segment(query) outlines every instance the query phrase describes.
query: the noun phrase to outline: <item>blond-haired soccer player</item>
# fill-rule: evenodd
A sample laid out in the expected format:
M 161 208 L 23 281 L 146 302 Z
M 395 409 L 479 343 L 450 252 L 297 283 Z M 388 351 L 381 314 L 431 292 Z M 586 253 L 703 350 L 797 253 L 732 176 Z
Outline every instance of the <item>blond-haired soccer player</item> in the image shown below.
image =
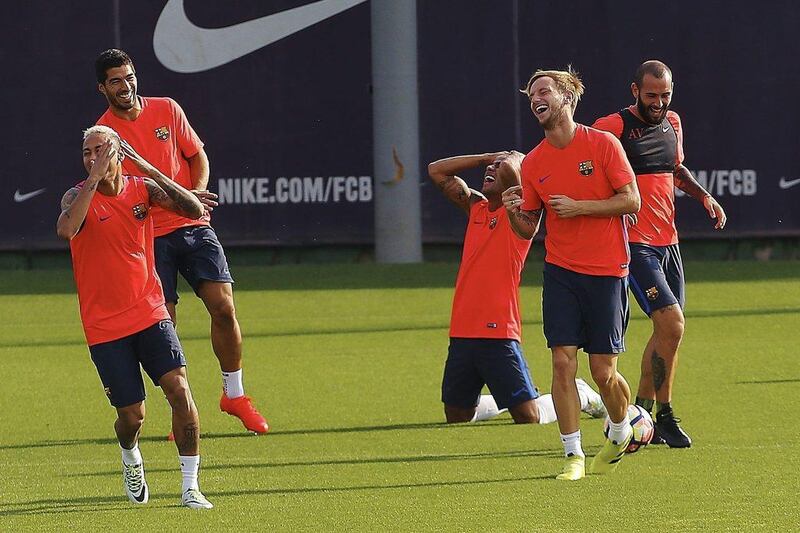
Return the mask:
M 155 385 L 161 387 L 172 409 L 172 424 L 183 477 L 181 505 L 196 509 L 214 507 L 199 490 L 199 420 L 186 375 L 184 354 L 164 303 L 163 292 L 154 267 L 152 210 L 155 206 L 195 219 L 203 215 L 203 205 L 194 195 L 156 170 L 127 146 L 122 146 L 118 134 L 106 126 L 94 126 L 84 132 L 83 161 L 89 177 L 64 193 L 56 234 L 69 242 L 82 322 L 90 353 L 110 402 L 117 412 L 114 428 L 121 448 L 124 486 L 128 498 L 135 504 L 147 503 L 149 496 L 138 439 L 145 415 L 145 391 L 140 368 L 144 369 Z M 131 177 L 122 174 L 123 150 L 149 177 Z
M 631 391 L 617 368 L 617 357 L 624 349 L 624 337 L 628 316 L 627 282 L 629 251 L 622 215 L 639 211 L 640 200 L 634 174 L 619 142 L 614 136 L 574 122 L 573 115 L 585 87 L 570 67 L 567 71 L 536 70 L 523 91 L 530 100 L 530 108 L 545 133 L 545 139 L 526 156 L 521 167 L 521 185 L 509 188 L 502 195 L 514 232 L 530 240 L 537 232 L 543 210 L 547 228 L 543 282 L 543 309 L 544 333 L 552 353 L 553 375 L 552 390 L 566 461 L 558 480 L 577 480 L 585 477 L 585 457 L 581 445 L 578 396 L 575 383 L 578 349 L 582 348 L 589 356 L 590 371 L 608 411 L 610 428 L 606 442 L 591 464 L 590 472 L 607 473 L 615 470 L 633 434 L 626 414 Z M 500 163 L 500 175 L 507 183 L 519 172 L 513 165 Z

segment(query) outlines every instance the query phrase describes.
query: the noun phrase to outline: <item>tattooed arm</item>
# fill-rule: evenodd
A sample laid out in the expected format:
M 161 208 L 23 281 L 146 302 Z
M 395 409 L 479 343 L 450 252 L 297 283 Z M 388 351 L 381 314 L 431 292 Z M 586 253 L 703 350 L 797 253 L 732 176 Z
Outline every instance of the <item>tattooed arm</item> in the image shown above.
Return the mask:
M 676 187 L 702 203 L 711 218 L 716 220 L 715 229 L 723 229 L 727 220 L 726 214 L 721 206 L 712 195 L 705 190 L 694 178 L 688 168 L 681 164 L 673 172 L 674 183 Z
M 543 211 L 541 208 L 532 210 L 523 210 L 520 208 L 523 202 L 522 195 L 522 186 L 518 185 L 509 188 L 503 192 L 502 197 L 503 203 L 508 213 L 509 220 L 513 231 L 519 238 L 531 240 L 538 231 Z
M 491 165 L 499 158 L 505 156 L 508 152 L 484 153 L 483 154 L 455 156 L 435 161 L 428 165 L 428 172 L 431 179 L 448 199 L 469 214 L 471 202 L 485 198 L 478 190 L 470 189 L 463 179 L 455 174 L 471 168 Z

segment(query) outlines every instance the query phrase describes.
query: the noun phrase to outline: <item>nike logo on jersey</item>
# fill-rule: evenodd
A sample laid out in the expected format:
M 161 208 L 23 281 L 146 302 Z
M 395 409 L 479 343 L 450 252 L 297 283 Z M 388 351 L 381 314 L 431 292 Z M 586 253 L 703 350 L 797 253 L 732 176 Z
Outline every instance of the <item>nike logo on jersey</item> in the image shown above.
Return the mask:
M 788 189 L 796 185 L 800 184 L 800 178 L 791 180 L 787 180 L 785 177 L 781 177 L 779 181 L 779 188 L 783 190 Z
M 542 183 L 548 179 L 551 175 L 547 175 L 542 177 L 541 177 L 538 179 L 539 183 Z
M 665 124 L 663 125 L 662 126 L 662 132 L 666 133 L 667 132 L 669 131 L 670 127 L 669 125 Z
M 108 215 L 104 217 L 99 217 L 99 221 L 102 222 L 108 220 L 111 216 L 112 215 Z
M 228 63 L 336 15 L 366 1 L 362 0 L 322 0 L 237 24 L 220 28 L 203 28 L 194 24 L 188 19 L 184 7 L 184 0 L 169 0 L 164 7 L 154 29 L 153 42 L 155 55 L 166 68 L 179 73 L 192 73 L 205 71 Z
M 42 188 L 28 193 L 21 193 L 18 188 L 14 194 L 14 201 L 18 203 L 26 201 L 32 198 L 41 194 L 46 191 L 46 188 Z

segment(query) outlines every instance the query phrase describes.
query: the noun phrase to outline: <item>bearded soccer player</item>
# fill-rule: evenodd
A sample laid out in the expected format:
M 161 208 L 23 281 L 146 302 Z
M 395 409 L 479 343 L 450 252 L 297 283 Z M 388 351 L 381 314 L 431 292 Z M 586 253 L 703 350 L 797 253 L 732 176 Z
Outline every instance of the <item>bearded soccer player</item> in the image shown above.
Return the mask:
M 624 351 L 624 335 L 628 318 L 627 282 L 629 251 L 622 215 L 638 212 L 640 200 L 633 172 L 618 140 L 611 135 L 574 122 L 573 115 L 584 88 L 577 74 L 570 68 L 566 71 L 536 70 L 522 92 L 530 99 L 530 108 L 545 133 L 545 139 L 524 158 L 521 170 L 521 185 L 510 187 L 502 195 L 513 230 L 522 238 L 531 239 L 538 231 L 543 209 L 547 228 L 542 294 L 544 333 L 552 353 L 553 375 L 552 392 L 566 458 L 562 472 L 555 477 L 560 480 L 577 480 L 585 477 L 585 456 L 581 446 L 578 395 L 574 381 L 578 365 L 577 352 L 580 347 L 589 355 L 589 368 L 609 415 L 609 433 L 603 446 L 592 462 L 589 472 L 603 474 L 616 469 L 632 436 L 627 410 L 630 394 L 629 386 L 617 369 L 618 354 Z M 519 170 L 504 161 L 498 170 L 504 183 L 519 178 Z
M 499 152 L 471 155 L 462 155 L 438 160 L 428 165 L 429 176 L 445 196 L 468 216 L 462 256 L 453 302 L 450 330 L 450 343 L 442 384 L 442 398 L 447 423 L 487 420 L 508 409 L 515 423 L 551 423 L 557 419 L 551 395 L 540 395 L 532 380 L 520 344 L 522 327 L 519 303 L 519 287 L 522 269 L 531 244 L 530 240 L 521 238 L 513 232 L 501 200 L 502 186 L 496 175 L 501 160 L 518 167 L 523 156 L 517 152 Z M 598 394 L 582 380 L 576 380 L 582 410 L 596 417 L 605 416 L 605 410 Z M 480 192 L 470 188 L 458 174 L 472 168 L 486 166 Z M 488 385 L 491 395 L 480 395 L 483 385 Z
M 114 427 L 122 451 L 123 479 L 127 497 L 135 504 L 147 503 L 149 496 L 138 439 L 145 415 L 145 392 L 140 365 L 156 385 L 161 387 L 172 409 L 172 424 L 183 476 L 182 505 L 196 509 L 213 507 L 199 490 L 199 420 L 186 375 L 184 354 L 165 306 L 162 289 L 154 268 L 152 210 L 154 206 L 195 219 L 203 215 L 203 206 L 196 196 L 163 175 L 126 146 L 125 151 L 149 177 L 123 176 L 121 143 L 116 131 L 104 126 L 94 126 L 84 132 L 83 159 L 89 177 L 64 193 L 56 234 L 69 241 L 82 321 L 91 356 L 110 402 L 118 411 Z
M 177 273 L 180 272 L 203 302 L 211 318 L 211 343 L 222 373 L 223 391 L 220 401 L 220 409 L 239 418 L 247 430 L 262 434 L 268 431 L 269 425 L 245 394 L 242 379 L 242 338 L 235 311 L 231 277 L 223 249 L 210 223 L 208 208 L 203 217 L 196 220 L 155 207 L 153 211 L 156 267 L 163 286 L 167 308 L 172 319 L 176 320 L 177 290 Z M 179 105 L 170 98 L 141 97 L 137 93 L 137 78 L 130 56 L 120 50 L 112 49 L 101 53 L 95 64 L 99 91 L 105 96 L 109 107 L 97 122 L 115 129 L 125 141 L 163 173 L 211 205 L 216 196 L 206 190 L 209 178 L 209 163 L 201 141 L 191 126 Z M 136 174 L 136 168 L 127 161 L 123 163 L 126 172 Z
M 635 74 L 631 90 L 636 103 L 620 111 L 597 120 L 593 127 L 613 133 L 621 142 L 635 173 L 642 200 L 642 207 L 629 231 L 631 258 L 629 279 L 632 291 L 640 307 L 652 320 L 653 332 L 644 350 L 636 403 L 650 412 L 657 405 L 653 443 L 664 443 L 677 448 L 690 447 L 692 441 L 679 424 L 680 420 L 674 416 L 671 401 L 679 348 L 684 331 L 685 282 L 675 223 L 674 187 L 677 187 L 701 203 L 715 222 L 715 229 L 725 228 L 726 216 L 721 206 L 695 179 L 683 163 L 683 134 L 680 116 L 669 109 L 673 93 L 672 71 L 661 61 L 650 60 L 640 65 Z

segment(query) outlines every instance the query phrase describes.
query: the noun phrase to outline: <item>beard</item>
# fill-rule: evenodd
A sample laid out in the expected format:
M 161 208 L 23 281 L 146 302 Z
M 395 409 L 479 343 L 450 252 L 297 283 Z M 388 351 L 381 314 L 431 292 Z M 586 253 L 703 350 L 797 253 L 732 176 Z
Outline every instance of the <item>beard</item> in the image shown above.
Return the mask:
M 646 106 L 639 96 L 637 99 L 637 103 L 636 103 L 639 114 L 643 119 L 643 120 L 649 124 L 654 125 L 660 124 L 666 116 L 669 106 L 663 107 L 658 116 L 654 118 L 648 106 Z
M 543 130 L 548 131 L 555 129 L 559 122 L 563 119 L 565 115 L 565 111 L 566 103 L 562 103 L 562 104 L 557 111 L 552 113 L 550 117 L 544 122 L 541 123 Z

